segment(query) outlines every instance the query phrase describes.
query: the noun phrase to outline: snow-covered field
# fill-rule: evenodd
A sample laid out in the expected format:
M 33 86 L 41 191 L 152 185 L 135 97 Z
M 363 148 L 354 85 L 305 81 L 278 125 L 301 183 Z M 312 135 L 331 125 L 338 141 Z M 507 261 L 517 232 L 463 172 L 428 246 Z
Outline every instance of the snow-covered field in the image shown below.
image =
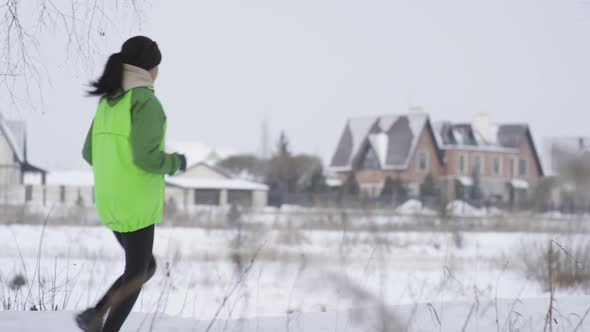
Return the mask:
M 270 332 L 282 331 L 305 332 L 331 332 L 414 331 L 419 332 L 448 331 L 543 331 L 548 299 L 529 299 L 522 301 L 500 300 L 496 302 L 464 303 L 445 303 L 402 305 L 385 308 L 369 307 L 328 312 L 314 312 L 296 313 L 279 317 L 260 316 L 255 318 L 220 320 L 209 329 L 213 332 L 230 331 L 247 331 Z M 62 311 L 58 312 L 0 312 L 2 331 L 51 332 L 72 332 L 77 331 L 72 322 L 73 312 Z M 132 313 L 121 332 L 142 331 L 208 331 L 211 320 L 199 320 L 150 314 Z M 564 297 L 557 306 L 559 313 L 553 326 L 553 331 L 590 331 L 590 322 L 581 319 L 585 312 L 580 308 L 587 308 L 590 297 Z
M 551 239 L 565 244 L 572 238 L 587 240 L 588 234 L 572 234 L 476 232 L 455 233 L 441 232 L 405 232 L 315 231 L 294 229 L 246 231 L 224 230 L 208 230 L 197 228 L 157 227 L 154 252 L 159 266 L 157 274 L 145 287 L 125 331 L 167 331 L 206 331 L 213 320 L 212 331 L 405 331 L 458 331 L 503 331 L 542 331 L 550 297 L 536 281 L 526 279 L 521 260 L 533 243 L 545 243 Z M 59 312 L 0 312 L 0 331 L 38 331 L 39 326 L 56 326 L 46 331 L 76 331 L 71 322 L 72 312 L 93 304 L 123 270 L 122 250 L 111 233 L 101 226 L 57 226 L 3 225 L 0 229 L 0 303 L 19 310 L 35 307 Z M 590 305 L 583 289 L 557 290 L 554 331 L 574 331 Z M 27 282 L 19 288 L 10 283 L 21 273 Z M 590 331 L 590 323 L 584 323 L 576 331 Z

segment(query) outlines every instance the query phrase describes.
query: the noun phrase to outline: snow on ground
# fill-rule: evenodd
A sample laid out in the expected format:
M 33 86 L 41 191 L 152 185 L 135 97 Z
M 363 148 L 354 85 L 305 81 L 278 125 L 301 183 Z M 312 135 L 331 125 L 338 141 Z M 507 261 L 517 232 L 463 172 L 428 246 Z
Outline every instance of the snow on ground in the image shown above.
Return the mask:
M 121 332 L 144 331 L 206 331 L 211 326 L 210 331 L 273 332 L 281 331 L 302 332 L 326 332 L 331 331 L 350 332 L 405 331 L 421 332 L 444 331 L 543 331 L 548 303 L 548 299 L 531 299 L 523 301 L 514 301 L 506 300 L 465 303 L 434 303 L 388 307 L 368 307 L 329 312 L 295 312 L 283 317 L 275 317 L 263 315 L 254 318 L 225 320 L 201 320 L 173 317 L 162 315 L 132 313 Z M 75 326 L 72 319 L 74 312 L 61 311 L 57 312 L 0 312 L 0 330 L 5 331 L 34 332 L 69 332 L 79 331 Z M 565 298 L 556 305 L 557 312 L 552 329 L 556 332 L 567 331 L 590 331 L 590 320 L 585 318 L 584 314 L 590 300 L 589 296 Z
M 410 199 L 405 202 L 396 208 L 395 212 L 401 215 L 418 215 L 435 216 L 436 212 L 430 209 L 424 207 L 422 203 L 418 200 L 414 199 Z
M 447 205 L 446 208 L 447 213 L 452 216 L 465 217 L 474 217 L 479 218 L 489 216 L 499 216 L 505 213 L 505 212 L 495 207 L 485 208 L 479 208 L 472 206 L 466 202 L 459 200 L 454 200 Z
M 414 322 L 410 331 L 431 331 L 440 322 L 454 332 L 464 322 L 473 303 L 480 303 L 470 323 L 478 331 L 495 331 L 495 298 L 499 299 L 503 318 L 510 310 L 519 313 L 511 315 L 528 329 L 528 325 L 542 323 L 548 296 L 536 282 L 525 278 L 519 257 L 527 243 L 545 243 L 550 239 L 566 243 L 570 237 L 587 239 L 587 234 L 510 233 L 474 232 L 455 234 L 443 232 L 407 232 L 313 231 L 296 229 L 247 231 L 239 233 L 234 230 L 208 230 L 196 228 L 157 227 L 154 251 L 159 267 L 157 274 L 145 287 L 136 306 L 135 324 L 145 320 L 152 321 L 154 311 L 176 318 L 159 318 L 155 321 L 162 326 L 154 331 L 173 331 L 172 325 L 179 331 L 186 331 L 197 323 L 199 332 L 217 314 L 227 329 L 218 326 L 217 331 L 285 331 L 288 317 L 291 331 L 334 331 L 336 324 L 344 324 L 336 331 L 345 331 L 347 318 L 374 315 L 384 310 L 374 308 L 391 307 L 401 323 Z M 0 304 L 10 301 L 27 308 L 40 303 L 48 308 L 57 306 L 58 314 L 0 312 L 0 331 L 34 331 L 33 321 L 69 322 L 71 314 L 60 310 L 78 310 L 93 304 L 123 269 L 122 251 L 112 234 L 100 226 L 58 226 L 0 225 Z M 576 324 L 587 308 L 588 298 L 578 299 L 579 289 L 557 292 L 562 315 Z M 8 286 L 17 274 L 23 274 L 29 283 L 16 292 Z M 230 248 L 237 244 L 245 258 L 239 259 Z M 364 328 L 349 331 L 374 331 L 366 326 L 379 319 L 371 318 Z M 413 303 L 422 303 L 412 318 Z M 365 315 L 354 308 L 372 308 Z M 248 328 L 226 327 L 249 323 Z M 233 321 L 237 317 L 247 321 Z
M 449 214 L 455 216 L 476 216 L 474 217 L 483 216 L 487 215 L 484 210 L 476 208 L 463 201 L 455 200 L 448 204 L 446 208 Z

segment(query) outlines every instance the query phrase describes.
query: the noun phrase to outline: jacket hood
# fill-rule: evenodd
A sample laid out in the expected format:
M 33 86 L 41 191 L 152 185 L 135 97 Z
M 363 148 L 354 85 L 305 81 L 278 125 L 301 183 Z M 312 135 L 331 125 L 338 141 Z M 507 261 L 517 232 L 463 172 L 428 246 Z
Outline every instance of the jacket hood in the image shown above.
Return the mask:
M 153 87 L 154 83 L 150 73 L 146 70 L 139 67 L 127 64 L 123 64 L 123 70 L 122 87 L 123 93 L 135 88 L 142 87 Z

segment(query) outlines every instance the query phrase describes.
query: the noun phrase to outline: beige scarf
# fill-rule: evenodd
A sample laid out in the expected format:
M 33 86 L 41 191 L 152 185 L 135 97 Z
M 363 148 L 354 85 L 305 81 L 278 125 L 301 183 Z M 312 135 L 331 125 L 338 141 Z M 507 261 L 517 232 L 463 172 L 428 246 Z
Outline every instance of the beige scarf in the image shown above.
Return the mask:
M 139 87 L 150 87 L 154 85 L 154 82 L 152 78 L 150 73 L 146 70 L 139 67 L 127 64 L 123 64 L 123 73 L 122 86 L 123 92 Z

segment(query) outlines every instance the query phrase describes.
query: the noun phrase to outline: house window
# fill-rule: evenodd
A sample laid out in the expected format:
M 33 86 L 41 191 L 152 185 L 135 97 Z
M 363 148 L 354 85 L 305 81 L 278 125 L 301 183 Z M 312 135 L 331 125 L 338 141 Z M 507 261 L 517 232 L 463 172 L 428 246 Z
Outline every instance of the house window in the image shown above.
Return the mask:
M 60 186 L 60 201 L 61 203 L 65 203 L 66 195 L 65 186 Z
M 375 149 L 369 148 L 366 154 L 362 164 L 362 169 L 378 169 L 380 168 L 380 164 L 377 155 L 374 150 Z
M 25 201 L 28 202 L 32 201 L 32 194 L 33 190 L 32 185 L 27 185 L 25 188 Z
M 61 203 L 65 203 L 66 201 L 66 186 L 59 186 L 59 200 Z
M 248 190 L 228 190 L 227 202 L 229 205 L 252 206 L 253 202 L 253 192 Z
M 459 156 L 458 163 L 459 173 L 461 174 L 465 174 L 466 172 L 466 158 L 464 154 L 460 154 Z
M 510 177 L 514 177 L 516 173 L 515 172 L 516 166 L 516 162 L 514 157 L 511 157 L 510 160 L 509 165 L 509 169 Z
M 427 172 L 429 168 L 429 162 L 428 155 L 425 151 L 421 151 L 419 152 L 418 165 L 418 170 L 422 172 Z
M 525 159 L 520 159 L 519 162 L 519 176 L 524 177 L 528 176 L 527 175 L 527 160 Z
M 473 167 L 475 172 L 476 172 L 479 174 L 483 174 L 483 159 L 482 155 L 478 154 L 477 153 L 474 157 L 474 165 Z
M 220 205 L 220 190 L 216 189 L 194 189 L 194 205 Z
M 493 172 L 494 176 L 501 176 L 502 170 L 501 157 L 497 156 L 493 157 L 493 166 L 492 164 Z

